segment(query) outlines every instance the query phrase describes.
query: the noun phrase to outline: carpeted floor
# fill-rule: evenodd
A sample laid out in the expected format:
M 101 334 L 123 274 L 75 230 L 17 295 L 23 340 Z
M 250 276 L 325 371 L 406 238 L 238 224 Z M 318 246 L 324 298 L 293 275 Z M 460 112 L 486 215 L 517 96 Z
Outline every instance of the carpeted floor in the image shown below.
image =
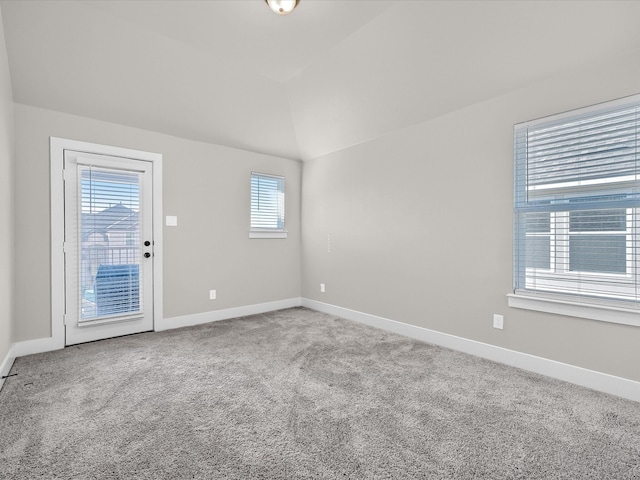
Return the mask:
M 183 329 L 111 339 L 17 359 L 0 395 L 0 479 L 307 479 L 640 479 L 640 404 L 595 392 L 302 308 L 297 308 Z

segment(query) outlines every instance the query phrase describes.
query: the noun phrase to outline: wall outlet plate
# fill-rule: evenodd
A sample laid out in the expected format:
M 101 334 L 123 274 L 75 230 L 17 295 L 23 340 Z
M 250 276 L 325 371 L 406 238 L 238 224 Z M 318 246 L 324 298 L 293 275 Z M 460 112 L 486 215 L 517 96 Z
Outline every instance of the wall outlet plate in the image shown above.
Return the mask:
M 209 295 L 210 300 L 215 300 L 217 296 L 216 290 L 210 290 L 210 297 Z
M 322 283 L 320 285 L 320 291 L 321 293 L 325 293 L 325 285 L 326 284 Z
M 503 329 L 504 323 L 504 315 L 494 314 L 493 317 L 493 327 L 497 329 Z

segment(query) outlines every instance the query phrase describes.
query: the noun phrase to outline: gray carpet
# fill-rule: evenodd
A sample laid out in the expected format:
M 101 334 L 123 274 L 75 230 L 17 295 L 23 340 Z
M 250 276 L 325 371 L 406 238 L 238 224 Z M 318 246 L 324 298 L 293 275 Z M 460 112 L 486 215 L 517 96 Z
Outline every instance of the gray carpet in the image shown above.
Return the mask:
M 640 404 L 609 396 L 302 308 L 297 308 L 188 328 L 101 341 L 17 359 L 0 395 L 0 478 L 147 479 L 442 479 L 640 479 Z

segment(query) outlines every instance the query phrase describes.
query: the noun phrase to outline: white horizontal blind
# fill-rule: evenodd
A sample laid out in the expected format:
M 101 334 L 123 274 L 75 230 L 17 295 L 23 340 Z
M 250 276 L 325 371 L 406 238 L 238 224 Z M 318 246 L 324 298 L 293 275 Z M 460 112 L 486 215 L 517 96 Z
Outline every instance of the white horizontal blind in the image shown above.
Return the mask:
M 262 232 L 284 232 L 285 226 L 285 177 L 277 176 L 253 172 L 251 175 L 251 230 Z
M 142 221 L 141 198 L 141 178 L 140 173 L 99 168 L 92 166 L 78 165 L 78 213 L 79 217 L 78 244 L 80 250 L 79 275 L 80 323 L 93 321 L 109 317 L 135 314 L 142 311 L 142 303 L 140 270 L 141 252 L 140 226 Z
M 584 300 L 598 302 L 639 302 L 638 273 L 640 257 L 637 218 L 640 188 L 640 97 L 632 98 L 516 126 L 514 134 L 515 169 L 514 274 L 514 290 L 533 293 L 569 295 Z

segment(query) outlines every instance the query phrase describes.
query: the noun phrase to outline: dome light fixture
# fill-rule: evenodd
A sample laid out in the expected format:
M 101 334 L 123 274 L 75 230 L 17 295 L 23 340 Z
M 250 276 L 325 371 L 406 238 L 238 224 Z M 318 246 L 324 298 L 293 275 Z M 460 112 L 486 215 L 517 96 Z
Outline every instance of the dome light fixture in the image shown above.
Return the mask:
M 300 0 L 265 0 L 270 9 L 275 13 L 279 15 L 284 16 L 290 14 L 297 6 Z

